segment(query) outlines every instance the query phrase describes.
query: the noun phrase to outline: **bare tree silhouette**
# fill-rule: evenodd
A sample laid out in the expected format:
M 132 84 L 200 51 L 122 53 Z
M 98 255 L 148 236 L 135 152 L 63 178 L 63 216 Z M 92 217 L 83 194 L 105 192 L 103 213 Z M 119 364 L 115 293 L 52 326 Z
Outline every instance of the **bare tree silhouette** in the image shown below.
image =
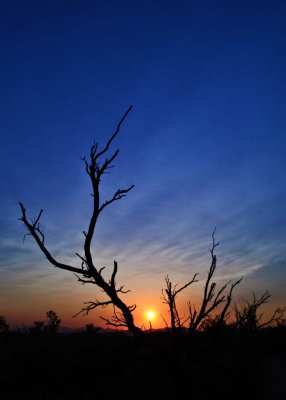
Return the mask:
M 96 300 L 85 303 L 85 307 L 77 314 L 87 314 L 92 310 L 98 307 L 105 307 L 109 305 L 113 306 L 114 313 L 111 319 L 102 318 L 108 325 L 126 327 L 134 334 L 139 334 L 143 331 L 135 325 L 132 312 L 136 309 L 136 305 L 127 306 L 118 295 L 127 293 L 123 285 L 118 287 L 115 280 L 118 269 L 118 263 L 114 261 L 112 274 L 110 279 L 107 282 L 102 275 L 103 267 L 99 268 L 95 266 L 91 252 L 91 248 L 94 232 L 98 218 L 105 208 L 116 201 L 126 196 L 129 191 L 133 189 L 134 185 L 130 185 L 127 189 L 118 189 L 109 200 L 101 202 L 99 189 L 101 180 L 104 174 L 112 167 L 112 163 L 118 155 L 119 151 L 118 149 L 109 157 L 105 157 L 113 141 L 119 133 L 122 123 L 133 107 L 130 106 L 121 119 L 113 133 L 102 150 L 98 150 L 98 145 L 96 142 L 91 148 L 89 160 L 84 157 L 83 160 L 86 172 L 90 179 L 92 187 L 93 209 L 89 224 L 87 231 L 82 231 L 85 237 L 84 250 L 84 255 L 76 254 L 81 261 L 81 268 L 76 267 L 62 263 L 55 259 L 47 248 L 45 242 L 45 236 L 40 221 L 43 211 L 41 209 L 36 219 L 29 219 L 26 214 L 26 210 L 23 203 L 19 202 L 22 214 L 20 219 L 28 231 L 27 235 L 32 235 L 40 249 L 44 254 L 51 264 L 58 268 L 73 272 L 77 277 L 79 282 L 95 284 L 107 295 L 107 301 Z
M 211 254 L 211 263 L 204 288 L 204 292 L 202 302 L 199 311 L 197 311 L 196 307 L 189 302 L 188 304 L 189 308 L 190 316 L 190 326 L 189 328 L 190 332 L 197 330 L 202 324 L 206 319 L 210 318 L 211 313 L 215 310 L 223 303 L 225 304 L 220 314 L 216 317 L 216 321 L 218 325 L 223 324 L 227 315 L 228 310 L 232 300 L 232 294 L 235 287 L 241 282 L 242 278 L 231 284 L 228 294 L 224 294 L 226 289 L 232 281 L 228 282 L 219 289 L 216 294 L 216 288 L 217 284 L 212 281 L 213 276 L 217 266 L 217 258 L 215 254 L 215 249 L 220 244 L 215 241 L 215 229 L 212 235 L 212 248 L 209 250 Z
M 169 308 L 169 312 L 171 323 L 171 330 L 174 335 L 187 321 L 188 321 L 190 317 L 184 318 L 186 317 L 180 317 L 177 307 L 176 303 L 176 299 L 177 295 L 193 283 L 199 281 L 196 278 L 198 274 L 196 273 L 193 277 L 191 281 L 179 288 L 176 283 L 173 287 L 168 275 L 165 277 L 166 287 L 165 289 L 162 289 L 162 297 L 163 303 L 167 304 Z M 162 317 L 168 328 L 168 325 L 163 316 Z
M 267 303 L 272 295 L 267 291 L 260 296 L 258 299 L 253 291 L 253 297 L 252 302 L 245 300 L 244 304 L 240 308 L 236 305 L 234 306 L 235 316 L 235 321 L 234 326 L 239 329 L 246 329 L 252 331 L 269 326 L 283 324 L 283 316 L 286 310 L 286 307 L 280 307 L 276 308 L 270 318 L 264 322 L 260 322 L 262 319 L 263 313 L 258 314 L 258 310 L 262 305 Z
M 186 318 L 180 316 L 177 308 L 176 299 L 177 295 L 193 283 L 198 282 L 197 277 L 199 273 L 195 273 L 191 281 L 179 288 L 177 284 L 173 285 L 168 276 L 165 277 L 166 288 L 162 290 L 162 297 L 163 303 L 168 304 L 171 323 L 171 329 L 172 333 L 176 333 L 187 321 L 190 321 L 189 330 L 191 332 L 203 327 L 206 322 L 212 320 L 212 325 L 220 326 L 226 323 L 225 322 L 232 299 L 232 294 L 235 287 L 241 282 L 242 278 L 233 283 L 229 282 L 222 286 L 220 290 L 216 293 L 216 282 L 211 282 L 217 265 L 217 258 L 215 254 L 215 248 L 220 244 L 215 241 L 215 229 L 212 235 L 212 247 L 210 250 L 212 260 L 204 288 L 204 292 L 202 302 L 199 311 L 188 301 L 189 314 Z M 212 312 L 218 308 L 224 302 L 224 306 L 218 315 L 214 318 L 211 317 Z M 229 292 L 224 295 L 225 289 L 230 285 Z M 168 324 L 162 315 L 163 320 L 168 328 Z

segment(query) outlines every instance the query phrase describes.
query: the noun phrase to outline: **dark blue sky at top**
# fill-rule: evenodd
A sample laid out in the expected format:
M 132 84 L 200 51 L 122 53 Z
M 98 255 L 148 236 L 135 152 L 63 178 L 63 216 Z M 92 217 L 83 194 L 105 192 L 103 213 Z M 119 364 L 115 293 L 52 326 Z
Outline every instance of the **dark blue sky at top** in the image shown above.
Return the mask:
M 103 262 L 110 263 L 116 257 L 126 264 L 126 276 L 142 275 L 142 264 L 147 263 L 144 278 L 158 276 L 159 288 L 167 271 L 184 280 L 190 264 L 195 269 L 206 261 L 211 232 L 216 225 L 219 238 L 226 244 L 221 249 L 223 276 L 249 275 L 273 282 L 271 288 L 279 288 L 286 281 L 284 247 L 286 237 L 285 224 L 285 189 L 286 146 L 285 123 L 286 83 L 286 3 L 279 1 L 1 1 L 0 6 L 1 48 L 1 116 L 0 120 L 1 154 L 1 268 L 7 287 L 13 287 L 12 270 L 17 267 L 24 273 L 32 259 L 44 262 L 31 240 L 23 246 L 22 241 L 23 229 L 18 221 L 18 200 L 23 201 L 32 216 L 43 207 L 47 236 L 59 256 L 70 257 L 81 245 L 80 231 L 85 229 L 90 211 L 89 185 L 80 157 L 87 154 L 94 139 L 103 145 L 130 103 L 133 107 L 114 146 L 121 150 L 111 175 L 105 177 L 102 190 L 103 197 L 108 198 L 114 189 L 135 183 L 134 191 L 107 211 L 100 222 L 95 245 Z

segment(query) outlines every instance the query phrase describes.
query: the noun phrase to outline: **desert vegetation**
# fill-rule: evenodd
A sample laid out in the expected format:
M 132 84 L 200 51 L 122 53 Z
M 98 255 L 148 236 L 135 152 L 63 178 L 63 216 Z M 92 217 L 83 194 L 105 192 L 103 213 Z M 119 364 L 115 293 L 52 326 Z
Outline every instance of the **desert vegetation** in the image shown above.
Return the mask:
M 272 384 L 273 360 L 279 354 L 286 356 L 285 307 L 275 309 L 272 316 L 267 320 L 263 318 L 263 305 L 271 299 L 268 291 L 259 296 L 253 292 L 251 300 L 247 300 L 242 304 L 233 304 L 233 294 L 243 278 L 218 286 L 215 279 L 217 264 L 215 230 L 212 235 L 212 244 L 210 249 L 211 263 L 204 283 L 200 304 L 194 305 L 191 298 L 188 303 L 188 313 L 181 316 L 177 306 L 177 299 L 183 291 L 198 282 L 199 272 L 186 279 L 186 283 L 180 286 L 172 282 L 167 274 L 161 294 L 162 302 L 166 305 L 169 315 L 168 319 L 162 317 L 165 327 L 159 330 L 144 330 L 135 324 L 133 313 L 137 305 L 125 303 L 124 296 L 129 290 L 117 284 L 118 264 L 115 260 L 108 280 L 101 274 L 105 267 L 98 267 L 91 251 L 95 229 L 99 217 L 106 208 L 124 197 L 134 188 L 133 184 L 123 189 L 116 189 L 112 197 L 102 201 L 100 195 L 100 186 L 105 173 L 109 171 L 119 153 L 118 149 L 108 155 L 124 121 L 131 110 L 131 105 L 102 149 L 96 142 L 91 146 L 89 158 L 82 159 L 91 184 L 93 208 L 87 229 L 83 231 L 84 245 L 82 254 L 76 253 L 80 266 L 68 265 L 57 260 L 47 246 L 41 223 L 43 210 L 33 219 L 29 218 L 24 204 L 20 202 L 21 220 L 27 231 L 26 235 L 32 236 L 40 250 L 53 266 L 74 273 L 81 284 L 91 284 L 105 294 L 106 300 L 95 299 L 84 304 L 83 308 L 74 315 L 87 314 L 99 308 L 113 307 L 113 315 L 110 319 L 100 316 L 107 326 L 116 330 L 105 330 L 87 323 L 85 331 L 65 335 L 60 330 L 61 321 L 55 311 L 49 310 L 46 315 L 47 321 L 35 321 L 33 327 L 12 332 L 4 316 L 0 317 L 0 342 L 2 358 L 0 378 L 1 389 L 6 393 L 21 393 L 21 398 L 55 399 L 59 398 L 80 399 L 110 399 L 122 395 L 127 398 L 137 396 L 133 388 L 144 391 L 149 398 L 158 395 L 163 398 L 172 399 L 200 397 L 239 398 L 243 396 L 259 399 L 266 398 Z
M 104 308 L 108 306 L 113 306 L 113 316 L 109 319 L 101 317 L 108 326 L 127 328 L 133 335 L 142 335 L 142 329 L 135 325 L 133 315 L 136 305 L 126 305 L 121 296 L 129 292 L 123 285 L 117 287 L 116 278 L 118 270 L 118 263 L 114 260 L 112 273 L 108 281 L 103 277 L 102 272 L 106 267 L 96 267 L 91 251 L 95 228 L 99 217 L 108 206 L 124 197 L 134 188 L 133 184 L 124 189 L 117 189 L 109 200 L 101 201 L 100 187 L 103 177 L 113 166 L 112 164 L 119 154 L 119 149 L 108 155 L 109 150 L 120 131 L 122 124 L 132 109 L 131 105 L 124 114 L 113 133 L 101 150 L 97 142 L 91 146 L 89 159 L 82 158 L 86 172 L 91 181 L 93 205 L 92 212 L 87 230 L 82 232 L 85 238 L 83 254 L 75 253 L 80 260 L 81 267 L 64 264 L 55 259 L 46 246 L 44 232 L 41 225 L 42 209 L 34 219 L 28 217 L 23 202 L 19 203 L 22 214 L 20 218 L 28 232 L 25 236 L 29 235 L 33 237 L 39 248 L 51 264 L 58 268 L 73 272 L 81 284 L 93 284 L 105 293 L 108 299 L 101 301 L 96 299 L 88 302 L 75 316 L 82 314 L 86 315 L 91 311 L 100 307 Z M 189 332 L 193 332 L 205 326 L 217 326 L 226 325 L 226 319 L 231 305 L 233 292 L 236 286 L 240 284 L 242 277 L 234 282 L 229 281 L 218 290 L 214 277 L 217 266 L 217 257 L 214 251 L 219 244 L 215 240 L 215 229 L 212 235 L 212 247 L 210 248 L 211 262 L 208 274 L 205 282 L 203 294 L 200 306 L 196 308 L 190 300 L 188 304 L 189 313 L 187 317 L 181 317 L 177 309 L 176 300 L 178 294 L 191 285 L 197 282 L 198 273 L 194 274 L 193 278 L 187 283 L 179 288 L 171 282 L 167 275 L 165 279 L 166 287 L 162 292 L 162 301 L 168 306 L 170 318 L 170 325 L 173 335 L 189 322 Z M 239 327 L 251 324 L 256 328 L 282 322 L 285 308 L 277 308 L 268 322 L 259 323 L 261 316 L 257 318 L 257 309 L 269 299 L 270 295 L 267 290 L 258 300 L 254 294 L 252 303 L 247 302 L 242 309 L 235 307 L 236 321 L 231 323 L 232 326 Z M 51 322 L 53 315 L 47 315 Z M 162 317 L 167 327 L 169 323 Z M 213 315 L 220 309 L 219 314 Z
M 211 396 L 223 398 L 240 398 L 244 396 L 260 399 L 271 398 L 270 393 L 280 393 L 284 386 L 285 365 L 280 366 L 286 356 L 286 327 L 279 324 L 254 330 L 249 328 L 246 323 L 237 327 L 213 324 L 213 320 L 208 320 L 208 324 L 190 335 L 186 329 L 175 335 L 169 329 L 148 331 L 143 335 L 127 335 L 126 331 L 118 330 L 109 331 L 88 325 L 85 330 L 66 334 L 59 331 L 55 332 L 42 326 L 38 329 L 1 330 L 0 339 L 1 358 L 0 375 L 1 392 L 4 398 L 40 399 L 113 399 L 123 392 L 125 398 L 130 398 L 133 387 L 151 396 L 161 396 L 167 399 L 176 399 L 198 397 L 205 400 Z

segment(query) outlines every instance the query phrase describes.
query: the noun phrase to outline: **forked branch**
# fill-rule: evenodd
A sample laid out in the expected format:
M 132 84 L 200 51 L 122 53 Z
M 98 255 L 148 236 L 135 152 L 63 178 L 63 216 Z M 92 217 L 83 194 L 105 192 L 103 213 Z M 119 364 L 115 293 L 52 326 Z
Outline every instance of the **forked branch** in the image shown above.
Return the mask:
M 179 329 L 188 321 L 189 317 L 185 318 L 186 317 L 180 317 L 177 307 L 176 300 L 177 295 L 192 284 L 198 281 L 196 278 L 198 274 L 194 274 L 194 275 L 191 281 L 179 288 L 176 283 L 173 287 L 168 275 L 165 278 L 166 285 L 166 289 L 162 290 L 162 297 L 163 303 L 167 304 L 169 308 L 169 312 L 171 321 L 171 329 L 174 334 Z M 166 325 L 166 320 L 162 317 L 165 323 Z
M 114 305 L 113 307 L 113 315 L 109 318 L 100 317 L 104 322 L 105 320 L 105 324 L 109 326 L 120 327 L 128 327 L 126 320 L 123 314 L 123 313 L 117 311 Z M 131 305 L 133 306 L 129 306 L 130 313 L 131 312 L 133 312 L 135 310 L 136 306 L 137 305 Z
M 81 269 L 62 263 L 58 262 L 51 254 L 48 250 L 45 245 L 45 238 L 44 234 L 41 229 L 40 220 L 43 210 L 41 210 L 38 216 L 34 221 L 30 222 L 29 221 L 26 215 L 26 210 L 23 203 L 19 202 L 20 207 L 22 215 L 18 220 L 22 221 L 28 232 L 28 235 L 31 235 L 35 240 L 39 247 L 46 257 L 50 263 L 59 268 L 73 272 L 79 274 L 84 274 L 85 272 Z
M 102 175 L 113 166 L 111 164 L 119 154 L 118 148 L 109 158 L 106 154 L 112 143 L 118 134 L 122 124 L 132 108 L 131 105 L 125 113 L 119 122 L 114 132 L 111 136 L 102 150 L 98 150 L 98 144 L 94 143 L 91 148 L 90 153 L 90 159 L 83 158 L 85 170 L 91 181 L 92 189 L 93 207 L 89 225 L 87 231 L 83 231 L 85 237 L 84 246 L 84 255 L 76 254 L 79 258 L 81 262 L 81 268 L 77 268 L 57 261 L 50 253 L 45 244 L 45 237 L 40 224 L 40 219 L 44 210 L 40 211 L 37 217 L 33 220 L 29 220 L 26 215 L 26 210 L 22 202 L 20 205 L 22 215 L 20 219 L 26 227 L 29 235 L 33 236 L 40 249 L 51 263 L 56 267 L 73 272 L 76 276 L 79 282 L 83 284 L 90 283 L 97 285 L 109 298 L 105 301 L 101 301 L 97 300 L 86 303 L 86 306 L 77 314 L 87 314 L 92 310 L 100 306 L 103 307 L 110 305 L 114 305 L 114 321 L 118 323 L 124 323 L 132 333 L 138 334 L 142 331 L 135 326 L 132 313 L 136 306 L 128 306 L 119 298 L 119 294 L 125 294 L 130 291 L 124 289 L 124 285 L 117 287 L 115 280 L 118 268 L 117 262 L 114 261 L 113 269 L 110 280 L 106 281 L 102 274 L 104 267 L 98 269 L 94 264 L 91 252 L 91 246 L 97 221 L 100 213 L 109 205 L 118 200 L 126 196 L 129 191 L 133 189 L 134 185 L 130 185 L 127 189 L 118 189 L 114 194 L 112 198 L 102 203 L 101 204 L 100 197 L 99 187 Z M 120 312 L 116 311 L 118 308 Z
M 260 323 L 263 316 L 263 313 L 258 314 L 258 309 L 264 304 L 268 303 L 271 296 L 271 294 L 267 291 L 262 294 L 258 299 L 253 291 L 253 298 L 252 302 L 245 300 L 244 304 L 239 308 L 236 304 L 234 308 L 236 320 L 234 324 L 235 327 L 241 329 L 247 329 L 253 331 L 264 327 L 271 326 L 275 324 L 279 324 L 283 319 L 284 314 L 286 310 L 286 307 L 279 307 L 275 309 L 272 315 L 269 319 L 262 323 Z
M 190 332 L 197 330 L 206 319 L 210 317 L 211 313 L 216 309 L 223 303 L 226 302 L 226 303 L 221 313 L 218 317 L 219 324 L 222 324 L 227 314 L 227 311 L 231 303 L 232 298 L 232 294 L 235 287 L 241 282 L 242 278 L 237 281 L 231 285 L 230 289 L 227 295 L 225 295 L 225 291 L 231 282 L 227 283 L 220 288 L 216 295 L 216 288 L 217 284 L 212 281 L 213 276 L 217 266 L 217 258 L 215 253 L 215 249 L 220 244 L 214 240 L 216 228 L 212 234 L 212 246 L 210 250 L 211 258 L 211 263 L 204 288 L 204 292 L 202 302 L 199 311 L 189 302 L 188 304 L 189 308 L 190 320 Z

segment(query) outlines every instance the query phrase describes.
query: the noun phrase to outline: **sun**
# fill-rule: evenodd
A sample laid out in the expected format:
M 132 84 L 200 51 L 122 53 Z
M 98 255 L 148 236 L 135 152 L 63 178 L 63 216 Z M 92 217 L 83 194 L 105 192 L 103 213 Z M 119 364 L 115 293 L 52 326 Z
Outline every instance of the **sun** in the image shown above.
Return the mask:
M 156 312 L 152 310 L 148 310 L 146 313 L 146 316 L 149 321 L 154 320 L 156 316 Z

